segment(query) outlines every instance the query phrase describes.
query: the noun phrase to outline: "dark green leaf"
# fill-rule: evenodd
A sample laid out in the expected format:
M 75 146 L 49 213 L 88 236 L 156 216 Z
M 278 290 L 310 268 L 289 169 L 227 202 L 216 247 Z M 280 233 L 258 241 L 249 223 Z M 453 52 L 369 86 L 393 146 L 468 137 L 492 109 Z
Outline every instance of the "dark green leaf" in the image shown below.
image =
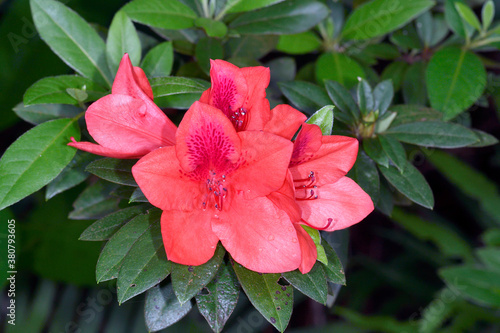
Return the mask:
M 362 115 L 366 116 L 372 111 L 374 110 L 374 99 L 373 92 L 369 83 L 365 79 L 360 79 L 357 88 L 357 92 L 358 104 Z
M 424 47 L 415 28 L 412 24 L 410 24 L 394 32 L 390 37 L 390 41 L 404 51 L 408 52 L 411 50 L 420 50 L 424 48 Z
M 115 232 L 125 224 L 135 217 L 140 214 L 146 213 L 148 208 L 151 208 L 146 205 L 140 205 L 138 206 L 134 206 L 123 209 L 108 215 L 101 219 L 97 221 L 87 228 L 80 236 L 79 240 L 88 241 L 100 241 L 107 240 L 112 237 Z
M 387 110 L 391 104 L 394 96 L 394 91 L 393 84 L 391 80 L 386 80 L 381 82 L 377 85 L 373 91 L 374 105 L 373 110 L 378 111 L 380 115 L 384 115 Z
M 167 258 L 162 238 L 160 221 L 155 219 L 147 232 L 138 237 L 123 260 L 120 269 L 117 282 L 118 300 L 120 304 L 160 283 L 170 274 L 172 264 Z
M 425 47 L 429 47 L 433 38 L 434 29 L 433 24 L 433 18 L 431 12 L 427 11 L 421 15 L 415 20 L 415 24 L 416 30 Z
M 87 166 L 86 171 L 91 173 L 101 178 L 120 185 L 137 186 L 137 184 L 132 174 L 131 169 L 137 161 L 135 160 L 122 160 L 110 158 L 104 158 L 91 163 Z
M 209 18 L 199 17 L 194 22 L 195 26 L 203 29 L 208 37 L 221 38 L 225 37 L 228 31 L 227 27 L 223 22 L 214 20 Z
M 272 51 L 278 42 L 278 36 L 270 35 L 246 35 L 236 38 L 230 38 L 225 45 L 225 55 L 232 57 L 241 57 L 253 59 L 259 59 L 267 54 Z
M 161 0 L 134 0 L 123 7 L 123 11 L 133 20 L 146 25 L 166 29 L 183 29 L 193 27 L 196 14 L 191 8 L 176 0 L 163 1 Z
M 166 76 L 170 75 L 173 63 L 174 54 L 173 53 L 173 47 L 171 42 L 164 42 L 159 44 L 149 51 L 144 58 L 142 62 L 141 67 L 144 71 L 148 77 Z
M 229 266 L 223 265 L 218 271 L 216 277 L 208 284 L 205 287 L 209 294 L 201 294 L 196 295 L 196 300 L 200 313 L 203 315 L 214 332 L 221 332 L 223 329 L 225 324 L 236 306 L 240 291 L 239 283 L 232 269 Z
M 498 143 L 498 139 L 495 137 L 485 132 L 478 130 L 472 130 L 474 134 L 478 137 L 479 141 L 473 144 L 469 145 L 469 147 L 484 147 L 494 145 Z
M 341 112 L 336 112 L 335 117 L 346 124 L 351 124 L 359 119 L 360 111 L 349 91 L 345 88 L 339 83 L 334 81 L 325 81 L 325 87 L 327 92 L 330 98 Z
M 327 281 L 337 284 L 346 285 L 346 281 L 344 272 L 342 264 L 334 249 L 333 249 L 328 242 L 324 241 L 322 243 L 325 250 L 326 255 L 328 259 L 328 264 L 323 266 L 326 275 Z
M 24 95 L 23 101 L 25 106 L 36 104 L 70 104 L 77 105 L 78 101 L 68 94 L 67 89 L 72 88 L 82 90 L 87 94 L 87 98 L 83 100 L 85 102 L 90 101 L 94 101 L 104 96 L 108 91 L 88 78 L 74 75 L 60 75 L 62 76 L 48 77 L 44 78 L 36 82 L 29 88 Z
M 220 245 L 218 245 L 212 258 L 204 264 L 196 266 L 190 266 L 173 263 L 172 272 L 172 283 L 175 294 L 180 303 L 183 304 L 192 298 L 213 279 L 217 272 L 225 254 L 224 248 Z
M 134 66 L 138 66 L 141 59 L 141 43 L 136 30 L 132 22 L 126 14 L 122 11 L 118 11 L 115 15 L 110 26 L 107 37 L 106 46 L 106 50 L 107 62 L 110 69 L 111 73 L 116 73 L 121 60 L 125 53 L 128 53 L 131 61 Z
M 389 166 L 389 159 L 387 155 L 384 151 L 378 138 L 366 138 L 368 139 L 364 139 L 362 143 L 365 153 L 378 164 L 387 167 Z
M 393 137 L 400 141 L 412 144 L 429 147 L 450 148 L 454 148 L 466 146 L 475 143 L 479 141 L 478 137 L 470 130 L 465 127 L 458 124 L 435 121 L 426 121 L 424 122 L 418 122 L 402 124 L 397 126 L 391 126 L 385 133 L 389 136 Z
M 223 53 L 224 51 L 221 41 L 217 39 L 213 38 L 202 38 L 197 42 L 195 50 L 195 54 L 199 65 L 206 74 L 210 74 L 210 59 L 222 59 L 224 55 Z
M 391 126 L 395 127 L 403 124 L 419 122 L 433 121 L 437 121 L 442 120 L 443 114 L 436 110 L 430 108 L 414 105 L 395 105 L 390 108 L 390 110 L 398 114 L 392 123 Z
M 352 177 L 364 191 L 368 193 L 374 203 L 378 202 L 380 191 L 380 180 L 376 165 L 361 149 L 358 154 L 358 157 L 354 166 L 349 173 Z
M 149 202 L 147 198 L 145 196 L 140 188 L 136 188 L 131 195 L 129 199 L 129 203 L 138 202 Z
M 278 84 L 280 89 L 290 102 L 301 111 L 311 114 L 326 105 L 332 104 L 323 88 L 320 87 L 311 83 L 300 81 L 293 81 L 291 82 L 282 82 Z
M 380 186 L 380 197 L 378 203 L 376 204 L 376 208 L 380 211 L 387 216 L 391 216 L 393 212 L 394 206 L 394 199 L 392 195 L 392 193 L 385 179 L 381 179 Z
M 481 235 L 481 237 L 484 243 L 485 244 L 489 246 L 500 246 L 500 229 L 496 228 L 493 228 L 489 229 Z
M 407 163 L 405 150 L 403 146 L 400 142 L 393 138 L 382 135 L 378 136 L 379 141 L 383 150 L 391 162 L 401 171 L 404 169 L 406 163 Z
M 19 103 L 13 110 L 19 117 L 28 122 L 32 124 L 37 125 L 50 120 L 61 118 L 72 118 L 76 116 L 83 111 L 81 108 L 70 105 L 58 104 L 40 104 L 28 106 L 24 106 L 23 103 Z
M 427 84 L 430 102 L 432 107 L 444 113 L 444 119 L 448 120 L 453 118 L 471 106 L 482 94 L 486 85 L 486 72 L 480 59 L 474 54 L 465 50 L 454 47 L 446 47 L 435 53 L 432 58 L 428 66 L 426 74 Z
M 401 61 L 394 61 L 387 66 L 382 73 L 381 78 L 383 80 L 388 80 L 388 79 L 392 80 L 394 86 L 394 90 L 397 91 L 401 88 L 406 72 L 409 67 L 408 63 Z
M 231 13 L 244 12 L 254 10 L 260 8 L 269 6 L 284 0 L 255 0 L 251 1 L 239 0 L 227 0 L 226 5 L 224 9 L 227 13 Z
M 476 250 L 476 253 L 483 263 L 490 269 L 495 271 L 500 272 L 500 248 L 496 247 L 484 247 Z
M 282 35 L 279 37 L 279 41 L 276 47 L 279 51 L 291 54 L 306 54 L 314 51 L 320 48 L 322 43 L 320 38 L 316 34 L 311 31 L 306 31 L 301 33 L 290 35 Z
M 326 305 L 328 291 L 328 287 L 324 270 L 321 263 L 317 262 L 313 267 L 310 272 L 306 274 L 302 274 L 299 270 L 283 273 L 283 277 L 291 284 L 300 291 L 307 296 L 322 304 Z
M 183 318 L 191 309 L 193 305 L 189 302 L 181 305 L 175 296 L 173 291 L 172 284 L 167 285 L 162 287 L 158 286 L 153 287 L 146 293 L 145 314 L 145 318 L 147 329 L 151 332 L 155 332 L 161 330 L 174 324 Z
M 433 6 L 435 2 L 427 0 L 399 1 L 386 0 L 375 0 L 358 7 L 347 20 L 342 31 L 342 37 L 346 39 L 363 40 L 381 36 L 398 28 L 404 25 Z
M 67 64 L 80 74 L 107 87 L 111 87 L 111 74 L 106 63 L 105 48 L 105 44 L 94 29 L 76 13 L 58 1 L 50 0 L 30 0 L 31 9 L 35 25 L 42 38 L 57 55 Z
M 80 133 L 76 119 L 58 119 L 43 123 L 25 133 L 20 137 L 9 147 L 0 160 L 0 210 L 13 204 L 43 187 L 56 177 L 72 159 L 76 152 L 74 148 L 66 146 L 72 136 L 79 141 Z
M 102 181 L 98 181 L 86 188 L 78 197 L 73 205 L 74 209 L 70 213 L 68 218 L 78 220 L 87 219 L 98 219 L 116 210 L 118 205 L 119 199 L 111 196 L 111 193 L 118 187 L 117 185 Z
M 379 166 L 380 170 L 386 179 L 400 192 L 409 199 L 422 206 L 427 208 L 432 209 L 434 205 L 434 200 L 432 191 L 422 174 L 412 165 L 408 162 L 402 171 L 402 172 L 395 167 L 391 166 L 387 167 Z
M 137 216 L 128 222 L 115 233 L 105 245 L 100 255 L 96 268 L 96 278 L 97 282 L 105 281 L 117 278 L 122 264 L 129 251 L 140 236 L 149 231 L 152 225 L 160 220 L 160 212 L 156 210 L 150 213 Z
M 255 308 L 277 329 L 282 333 L 288 325 L 291 315 L 293 307 L 293 288 L 290 286 L 285 286 L 278 284 L 281 274 L 262 274 L 247 269 L 237 263 L 232 261 L 235 272 L 242 287 L 248 298 Z
M 313 114 L 306 122 L 309 124 L 314 124 L 320 127 L 323 135 L 331 135 L 334 121 L 334 115 L 333 111 L 335 107 L 331 105 L 327 105 L 322 108 Z
M 289 0 L 269 7 L 264 8 L 254 11 L 245 13 L 230 23 L 230 27 L 242 34 L 292 34 L 305 31 L 316 25 L 328 15 L 328 8 L 321 3 L 313 0 L 309 1 Z
M 404 78 L 402 85 L 402 90 L 405 103 L 407 104 L 426 105 L 427 103 L 427 98 L 426 75 L 425 77 L 427 63 L 422 62 L 416 62 L 408 67 L 405 73 Z
M 458 35 L 462 37 L 466 37 L 466 30 L 464 22 L 461 18 L 455 6 L 456 3 L 464 3 L 464 0 L 446 0 L 445 5 L 445 19 L 452 31 Z
M 202 92 L 210 87 L 210 83 L 203 80 L 179 77 L 160 77 L 156 78 L 152 78 L 150 81 L 155 99 L 156 104 L 161 107 L 184 108 L 186 109 L 190 107 L 192 103 L 200 98 Z
M 358 82 L 358 78 L 365 78 L 366 76 L 362 67 L 353 59 L 342 53 L 324 53 L 317 59 L 315 70 L 316 78 L 319 83 L 322 83 L 326 80 L 332 80 L 337 82 L 349 89 L 355 86 Z

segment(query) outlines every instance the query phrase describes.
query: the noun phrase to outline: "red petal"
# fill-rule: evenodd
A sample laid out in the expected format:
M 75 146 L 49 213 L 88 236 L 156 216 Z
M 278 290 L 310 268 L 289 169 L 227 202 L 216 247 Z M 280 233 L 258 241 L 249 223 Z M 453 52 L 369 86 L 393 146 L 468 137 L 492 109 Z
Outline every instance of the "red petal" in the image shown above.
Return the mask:
M 224 174 L 232 171 L 240 156 L 240 140 L 233 126 L 227 117 L 219 110 L 209 105 L 198 102 L 195 102 L 187 112 L 179 126 L 176 137 L 176 148 L 177 156 L 184 171 L 191 172 L 197 169 L 205 176 L 209 170 Z
M 294 143 L 294 148 L 290 162 L 291 166 L 299 164 L 306 162 L 311 159 L 314 154 L 318 151 L 322 144 L 322 134 L 321 130 L 317 125 L 303 124 L 302 128 L 299 133 Z
M 175 147 L 166 147 L 158 149 L 143 157 L 136 163 L 132 169 L 132 173 L 136 181 L 146 197 L 153 205 L 164 210 L 171 210 L 173 209 L 182 210 L 202 209 L 202 195 L 200 191 L 200 186 L 198 181 L 193 181 L 182 172 L 178 161 L 175 154 Z
M 300 127 L 305 121 L 307 118 L 304 114 L 290 106 L 289 105 L 281 104 L 272 109 L 271 112 L 272 116 L 269 122 L 265 125 L 264 130 L 265 131 L 278 135 L 291 140 Z
M 152 88 L 148 80 L 146 75 L 143 70 L 139 67 L 133 67 L 134 72 L 135 76 L 136 82 L 141 89 L 152 101 L 154 98 Z
M 271 114 L 269 102 L 266 98 L 266 88 L 268 87 L 270 80 L 270 72 L 269 68 L 259 66 L 254 67 L 249 67 L 241 68 L 241 72 L 245 78 L 248 89 L 247 97 L 242 107 L 247 110 L 249 119 L 246 130 L 262 130 L 267 122 L 268 123 L 271 118 Z
M 282 186 L 287 174 L 287 169 L 293 146 L 290 141 L 278 136 L 269 133 L 257 131 L 245 131 L 237 133 L 241 139 L 241 146 L 242 158 L 244 162 L 231 176 L 231 182 L 237 190 L 244 192 L 247 198 L 254 198 L 258 196 L 265 196 L 278 189 Z
M 302 274 L 307 274 L 312 268 L 316 262 L 317 258 L 317 251 L 316 246 L 314 242 L 308 233 L 302 228 L 300 224 L 294 224 L 295 229 L 296 229 L 301 250 L 301 263 L 299 269 Z
M 301 219 L 301 211 L 295 200 L 295 191 L 292 177 L 290 172 L 288 172 L 285 181 L 280 189 L 272 193 L 267 196 L 277 207 L 279 209 L 286 211 L 290 218 L 292 222 L 299 222 Z
M 302 210 L 302 218 L 313 228 L 329 231 L 344 229 L 363 220 L 367 215 L 373 211 L 374 207 L 372 200 L 354 181 L 347 177 L 342 177 L 338 182 L 318 187 L 317 192 L 320 198 L 313 200 L 309 200 L 297 201 Z
M 138 67 L 133 67 L 128 55 L 126 53 L 121 60 L 112 88 L 112 94 L 117 94 L 126 95 L 143 100 L 152 100 L 153 96 L 152 89 L 143 71 Z
M 185 265 L 199 265 L 203 264 L 213 257 L 218 241 L 218 237 L 211 231 L 211 216 L 201 210 L 186 212 L 171 210 L 162 212 L 161 227 L 163 240 L 168 260 Z
M 74 147 L 78 149 L 92 153 L 97 155 L 109 157 L 113 158 L 126 159 L 137 159 L 143 156 L 138 154 L 138 156 L 129 154 L 128 153 L 124 153 L 89 142 L 76 142 L 72 137 L 73 142 L 68 143 L 67 145 Z
M 176 127 L 170 121 L 164 113 L 153 104 L 148 104 L 139 99 L 135 99 L 129 96 L 112 94 L 104 97 L 93 103 L 88 109 L 85 116 L 88 129 L 89 132 L 96 142 L 105 147 L 119 152 L 137 156 L 142 156 L 159 147 L 171 145 L 175 142 L 175 133 Z
M 322 136 L 322 144 L 319 150 L 312 156 L 310 160 L 302 162 L 301 163 L 290 167 L 294 180 L 303 179 L 307 178 L 312 170 L 315 174 L 316 180 L 316 185 L 322 185 L 336 182 L 337 180 L 346 175 L 348 171 L 352 168 L 356 159 L 358 150 L 358 141 L 354 138 L 342 136 Z
M 251 200 L 245 200 L 243 196 L 239 195 L 233 199 L 230 210 L 226 212 L 222 211 L 218 219 L 212 219 L 212 229 L 219 238 L 226 249 L 237 262 L 251 270 L 263 273 L 280 273 L 297 269 L 301 260 L 300 249 L 295 228 L 286 213 L 278 209 L 269 199 L 262 197 Z

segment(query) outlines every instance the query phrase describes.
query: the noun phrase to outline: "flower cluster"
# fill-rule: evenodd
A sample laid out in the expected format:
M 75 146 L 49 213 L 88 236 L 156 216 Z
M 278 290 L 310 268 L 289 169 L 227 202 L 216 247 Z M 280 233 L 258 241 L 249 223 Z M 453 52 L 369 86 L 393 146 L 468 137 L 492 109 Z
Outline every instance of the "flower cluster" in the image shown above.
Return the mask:
M 234 260 L 247 268 L 262 273 L 277 273 L 299 269 L 303 273 L 309 272 L 317 258 L 316 245 L 302 226 L 306 225 L 319 230 L 332 231 L 348 227 L 362 220 L 373 210 L 373 204 L 369 196 L 352 180 L 345 176 L 355 162 L 359 142 L 353 138 L 341 136 L 323 136 L 319 127 L 305 123 L 306 118 L 302 113 L 287 105 L 279 105 L 271 110 L 265 91 L 270 79 L 269 69 L 262 67 L 239 68 L 225 61 L 217 60 L 211 62 L 211 87 L 189 109 L 177 128 L 154 103 L 151 88 L 142 70 L 132 66 L 127 54 L 122 59 L 111 93 L 92 104 L 86 112 L 88 131 L 98 144 L 86 142 L 70 142 L 71 146 L 100 155 L 117 158 L 141 158 L 132 169 L 133 176 L 150 203 L 162 210 L 161 231 L 168 260 L 187 265 L 199 265 L 208 261 L 213 255 L 219 240 Z

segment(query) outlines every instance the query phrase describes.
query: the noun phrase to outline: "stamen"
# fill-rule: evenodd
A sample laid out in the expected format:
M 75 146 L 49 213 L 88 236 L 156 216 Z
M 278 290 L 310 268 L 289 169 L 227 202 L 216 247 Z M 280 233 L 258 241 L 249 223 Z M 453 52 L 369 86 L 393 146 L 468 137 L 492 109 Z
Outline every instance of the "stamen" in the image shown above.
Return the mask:
M 223 209 L 223 205 L 224 199 L 227 195 L 227 188 L 224 187 L 223 183 L 225 180 L 225 175 L 222 176 L 223 180 L 218 180 L 215 172 L 211 171 L 212 179 L 207 179 L 206 184 L 207 192 L 205 195 L 204 201 L 202 203 L 202 207 L 204 211 L 207 206 L 207 201 L 209 204 L 209 206 L 213 204 L 215 208 L 220 211 Z
M 230 118 L 231 122 L 237 131 L 241 131 L 245 129 L 247 125 L 248 119 L 248 113 L 246 109 L 244 108 L 240 108 L 232 114 Z
M 314 171 L 310 171 L 308 178 L 302 179 L 294 179 L 294 183 L 298 183 L 307 182 L 307 184 L 297 185 L 296 184 L 295 189 L 308 188 L 317 188 L 317 186 L 313 184 L 315 184 L 317 179 L 316 178 L 315 173 Z
M 301 219 L 301 223 L 302 222 L 308 226 L 312 227 L 313 228 L 321 231 L 322 230 L 326 230 L 330 228 L 331 226 L 335 226 L 338 222 L 338 219 L 336 219 L 328 218 L 327 221 L 326 225 L 323 227 L 317 227 L 310 224 L 306 221 L 303 219 Z

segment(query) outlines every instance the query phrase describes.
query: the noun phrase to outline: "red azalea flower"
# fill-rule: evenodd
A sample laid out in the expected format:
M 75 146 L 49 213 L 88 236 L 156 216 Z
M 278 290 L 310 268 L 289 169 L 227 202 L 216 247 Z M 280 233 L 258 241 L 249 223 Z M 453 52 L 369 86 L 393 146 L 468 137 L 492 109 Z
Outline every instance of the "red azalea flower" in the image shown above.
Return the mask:
M 301 261 L 301 251 L 297 232 L 287 212 L 281 209 L 267 196 L 283 186 L 293 147 L 290 141 L 279 136 L 262 131 L 248 131 L 236 132 L 232 122 L 218 109 L 206 104 L 195 102 L 187 112 L 178 128 L 175 146 L 160 148 L 142 158 L 132 169 L 134 177 L 145 195 L 152 204 L 164 210 L 161 223 L 163 239 L 168 259 L 178 263 L 188 265 L 201 265 L 212 257 L 219 240 L 236 261 L 249 269 L 263 273 L 278 273 L 296 269 Z
M 98 144 L 87 142 L 72 142 L 67 145 L 99 155 L 117 158 L 140 158 L 158 147 L 173 145 L 175 140 L 176 127 L 161 110 L 153 103 L 153 92 L 144 72 L 140 67 L 133 67 L 127 53 L 122 59 L 112 87 L 112 93 L 94 102 L 88 109 L 85 115 L 88 131 Z

